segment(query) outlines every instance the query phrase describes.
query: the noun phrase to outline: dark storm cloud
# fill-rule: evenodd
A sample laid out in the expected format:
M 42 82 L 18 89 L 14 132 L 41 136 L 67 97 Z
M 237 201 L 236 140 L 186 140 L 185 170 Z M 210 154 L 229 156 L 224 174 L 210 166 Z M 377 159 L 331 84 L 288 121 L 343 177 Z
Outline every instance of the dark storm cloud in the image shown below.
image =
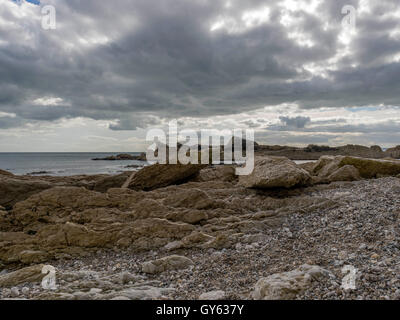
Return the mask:
M 358 0 L 322 1 L 314 14 L 301 10 L 294 13 L 295 27 L 287 28 L 280 22 L 285 13 L 280 1 L 231 1 L 231 7 L 225 7 L 226 1 L 188 1 L 178 0 L 93 1 L 56 1 L 48 0 L 41 4 L 53 3 L 57 10 L 57 30 L 45 31 L 40 28 L 40 20 L 27 17 L 23 20 L 14 15 L 19 6 L 0 8 L 0 17 L 9 23 L 2 24 L 0 30 L 0 111 L 17 114 L 14 120 L 0 118 L 0 128 L 38 120 L 51 121 L 63 118 L 87 117 L 97 120 L 113 120 L 115 124 L 109 126 L 114 130 L 126 130 L 156 124 L 160 118 L 188 116 L 207 116 L 237 113 L 256 109 L 263 106 L 294 102 L 305 108 L 356 106 L 375 104 L 400 105 L 400 63 L 390 59 L 400 51 L 399 38 L 394 38 L 388 33 L 399 28 L 399 21 L 387 14 L 399 5 L 397 1 L 383 1 L 373 7 L 371 12 L 357 19 L 358 33 L 352 41 L 352 55 L 337 59 L 336 68 L 326 71 L 327 77 L 312 73 L 305 66 L 309 64 L 323 65 L 344 48 L 339 41 L 343 5 L 359 6 Z M 270 9 L 269 22 L 245 29 L 242 14 L 250 10 L 261 10 L 265 5 Z M 211 26 L 220 19 L 232 22 L 238 31 L 223 28 L 210 32 Z M 293 31 L 305 35 L 315 44 L 311 47 L 301 45 L 289 33 Z M 54 106 L 32 102 L 44 98 L 58 98 L 63 101 Z M 307 122 L 299 118 L 293 127 L 303 129 Z M 327 21 L 331 27 L 325 29 L 321 26 Z M 31 11 L 40 15 L 40 6 Z
M 340 124 L 340 122 L 347 122 L 345 121 L 335 120 L 313 121 L 308 117 L 302 117 L 280 117 L 281 122 L 283 122 L 283 125 L 271 125 L 266 128 L 269 131 L 303 132 L 304 133 L 321 133 L 325 132 L 330 133 L 360 133 L 364 134 L 381 133 L 389 134 L 392 133 L 398 133 L 400 128 L 400 122 L 390 120 L 376 123 L 364 124 L 366 123 L 354 124 Z
M 25 122 L 24 120 L 18 117 L 0 117 L 0 128 L 3 129 L 8 129 L 20 126 L 24 124 Z
M 311 119 L 310 117 L 296 116 L 298 117 L 289 117 L 281 116 L 280 119 L 286 126 L 287 127 L 291 127 L 299 129 L 303 129 L 307 123 L 308 123 L 312 120 Z

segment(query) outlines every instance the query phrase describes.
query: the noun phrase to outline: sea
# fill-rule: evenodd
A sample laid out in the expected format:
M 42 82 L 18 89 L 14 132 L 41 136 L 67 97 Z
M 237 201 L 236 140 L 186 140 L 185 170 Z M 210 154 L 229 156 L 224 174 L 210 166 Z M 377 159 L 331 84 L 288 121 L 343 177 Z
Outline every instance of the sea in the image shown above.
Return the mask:
M 98 158 L 104 158 L 112 155 L 116 155 L 121 153 L 135 155 L 141 154 L 137 152 L 114 152 L 92 153 L 74 152 L 72 153 L 0 153 L 0 169 L 8 171 L 14 174 L 21 175 L 30 174 L 40 176 L 40 175 L 59 176 L 68 176 L 85 174 L 89 175 L 96 174 L 117 174 L 131 169 L 125 167 L 129 165 L 136 165 L 143 166 L 145 162 L 133 160 L 119 161 L 109 161 L 105 160 L 95 161 L 91 159 Z
M 112 155 L 116 155 L 121 153 L 133 155 L 140 155 L 140 152 L 120 152 L 86 153 L 82 152 L 62 153 L 0 153 L 0 169 L 5 170 L 17 175 L 27 175 L 42 176 L 40 175 L 53 176 L 92 175 L 97 174 L 117 174 L 122 172 L 136 170 L 131 168 L 127 168 L 128 165 L 144 166 L 146 163 L 142 161 L 130 160 L 117 160 L 113 161 L 105 160 L 100 160 L 94 161 L 93 158 L 104 158 Z M 297 160 L 297 164 L 313 161 L 314 160 Z

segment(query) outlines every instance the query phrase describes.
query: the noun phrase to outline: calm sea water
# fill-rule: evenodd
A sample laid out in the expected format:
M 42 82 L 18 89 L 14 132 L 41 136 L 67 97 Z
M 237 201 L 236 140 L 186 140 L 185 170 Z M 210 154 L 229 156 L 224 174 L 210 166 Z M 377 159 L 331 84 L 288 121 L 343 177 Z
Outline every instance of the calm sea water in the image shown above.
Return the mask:
M 120 153 L 105 153 L 0 153 L 0 168 L 18 175 L 30 174 L 40 172 L 45 172 L 47 173 L 35 175 L 68 176 L 86 174 L 117 174 L 131 169 L 126 168 L 127 165 L 138 165 L 142 166 L 144 162 L 132 160 L 124 161 L 93 161 L 92 158 L 103 158 L 112 155 L 116 155 Z M 313 160 L 305 161 L 294 161 L 298 164 L 311 161 Z M 139 155 L 140 153 L 131 152 L 130 155 Z
M 112 155 L 119 154 L 114 152 L 112 153 L 0 153 L 0 169 L 6 170 L 15 174 L 26 174 L 43 171 L 47 172 L 46 175 L 61 176 L 65 176 L 85 174 L 115 174 L 129 170 L 124 167 L 135 164 L 143 166 L 143 162 L 131 160 L 127 161 L 93 161 L 92 158 L 103 158 Z M 128 153 L 132 155 L 138 155 L 141 153 Z

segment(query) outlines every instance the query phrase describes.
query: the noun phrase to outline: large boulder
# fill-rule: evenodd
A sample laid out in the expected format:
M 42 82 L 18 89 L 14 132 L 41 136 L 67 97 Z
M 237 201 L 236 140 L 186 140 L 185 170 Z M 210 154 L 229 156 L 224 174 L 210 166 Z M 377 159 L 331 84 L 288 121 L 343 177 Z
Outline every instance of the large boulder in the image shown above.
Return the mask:
M 294 162 L 284 157 L 265 157 L 256 159 L 253 172 L 249 175 L 239 176 L 239 185 L 249 188 L 259 188 L 263 189 L 276 188 L 292 188 L 292 187 L 308 185 L 311 181 L 311 177 L 309 173 L 295 164 Z
M 35 265 L 2 275 L 0 275 L 0 287 L 11 287 L 26 283 L 37 282 L 41 281 L 45 274 L 42 274 L 42 272 L 44 265 L 40 264 L 41 265 Z
M 345 181 L 356 181 L 361 179 L 360 174 L 358 169 L 351 165 L 346 165 L 338 169 L 328 176 L 327 180 L 330 182 Z
M 164 187 L 171 185 L 185 182 L 192 177 L 198 174 L 200 170 L 204 168 L 206 165 L 189 164 L 185 165 L 181 164 L 155 164 L 150 166 L 145 167 L 136 173 L 135 173 L 127 187 L 134 190 L 141 190 L 148 191 Z
M 318 266 L 311 266 L 306 264 L 301 266 L 297 269 L 287 272 L 273 274 L 265 278 L 261 278 L 256 284 L 252 296 L 256 300 L 290 300 L 295 299 L 298 294 L 304 291 L 311 286 L 313 281 L 316 280 L 320 281 L 325 278 L 333 277 L 330 272 Z
M 378 160 L 366 159 L 362 158 L 350 157 L 344 157 L 340 162 L 339 167 L 347 165 L 351 165 L 357 168 L 363 178 L 376 178 L 382 176 L 395 176 L 400 174 L 400 161 Z
M 339 165 L 340 161 L 345 157 L 343 156 L 322 156 L 314 165 L 311 170 L 311 174 L 319 177 L 320 178 L 326 178 L 339 169 Z

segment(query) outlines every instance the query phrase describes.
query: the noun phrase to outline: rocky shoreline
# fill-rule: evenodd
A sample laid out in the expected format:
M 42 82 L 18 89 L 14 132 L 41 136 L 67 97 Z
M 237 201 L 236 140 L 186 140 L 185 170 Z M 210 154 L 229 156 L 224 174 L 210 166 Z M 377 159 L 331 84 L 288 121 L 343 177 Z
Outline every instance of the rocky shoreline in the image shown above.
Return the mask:
M 293 160 L 317 160 L 322 156 L 326 155 L 335 156 L 347 156 L 368 158 L 377 159 L 383 159 L 387 158 L 398 159 L 400 158 L 400 146 L 390 148 L 384 151 L 380 146 L 373 146 L 369 147 L 358 145 L 348 145 L 335 147 L 312 145 L 302 148 L 287 146 L 282 146 L 276 145 L 272 146 L 266 145 L 256 145 L 255 148 L 256 154 L 262 156 L 283 156 Z
M 309 145 L 303 148 L 299 147 L 272 145 L 262 145 L 254 142 L 254 149 L 256 156 L 275 156 L 286 157 L 292 160 L 317 160 L 322 156 L 347 156 L 377 159 L 400 159 L 400 145 L 395 147 L 384 150 L 379 146 L 375 145 L 375 146 L 368 147 L 360 145 L 349 145 L 334 147 L 314 145 Z M 103 158 L 99 158 L 91 159 L 96 161 L 103 160 L 113 161 L 120 160 L 131 160 L 146 161 L 146 153 L 142 153 L 137 156 L 126 154 L 118 154 Z M 245 151 L 246 140 L 242 140 L 242 147 Z M 201 151 L 201 146 L 198 146 L 198 150 Z M 234 146 L 232 143 L 232 150 L 234 150 Z M 178 148 L 181 146 L 179 143 Z
M 98 299 L 373 299 L 400 299 L 399 219 L 400 189 L 400 161 L 376 160 L 342 156 L 323 156 L 315 163 L 296 164 L 287 158 L 263 156 L 256 159 L 254 172 L 249 176 L 235 176 L 235 166 L 173 165 L 153 165 L 136 172 L 128 172 L 115 176 L 36 177 L 16 176 L 0 170 L 0 299 L 69 299 L 73 300 Z M 57 290 L 44 290 L 41 285 L 43 265 L 52 265 L 56 270 Z M 348 290 L 341 287 L 343 277 L 342 268 L 347 265 L 356 268 L 356 289 Z

